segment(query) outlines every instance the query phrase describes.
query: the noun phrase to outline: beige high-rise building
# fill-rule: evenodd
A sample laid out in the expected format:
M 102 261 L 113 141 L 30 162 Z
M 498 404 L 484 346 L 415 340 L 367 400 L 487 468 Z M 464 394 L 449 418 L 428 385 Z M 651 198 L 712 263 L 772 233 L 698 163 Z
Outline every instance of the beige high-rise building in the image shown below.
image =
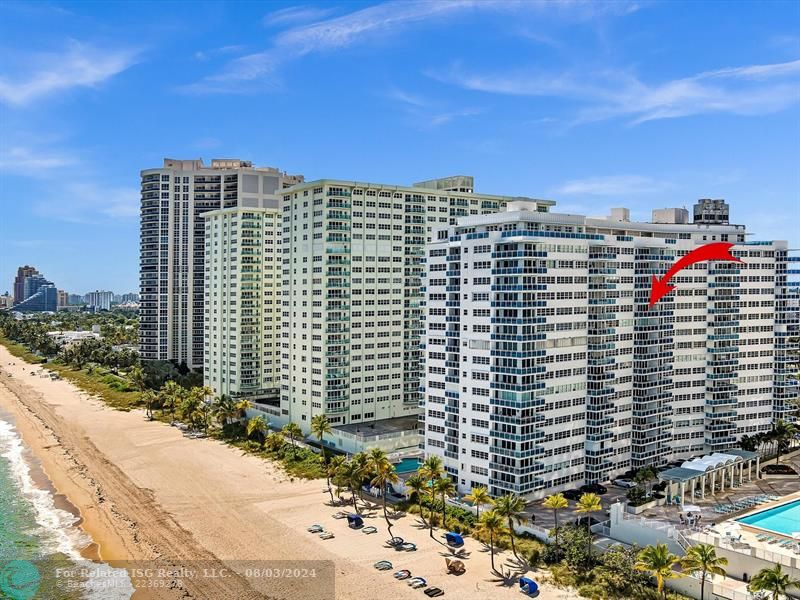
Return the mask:
M 205 237 L 203 214 L 209 211 L 235 207 L 277 206 L 280 190 L 303 180 L 302 176 L 292 176 L 272 167 L 254 168 L 251 162 L 235 159 L 214 159 L 209 167 L 200 160 L 164 159 L 163 167 L 141 171 L 140 320 L 140 353 L 143 360 L 176 360 L 194 368 L 203 366 L 204 272 Z
M 204 383 L 214 389 L 216 393 L 238 398 L 246 398 L 261 405 L 270 404 L 277 407 L 279 396 L 280 351 L 279 346 L 281 261 L 280 246 L 281 212 L 275 208 L 262 207 L 238 207 L 211 211 L 204 214 L 205 224 Z
M 498 212 L 512 197 L 473 193 L 473 178 L 460 176 L 403 186 L 328 179 L 299 184 L 285 190 L 282 197 L 283 253 L 281 348 L 281 413 L 285 419 L 297 422 L 308 433 L 312 415 L 326 414 L 335 428 L 330 443 L 348 451 L 367 445 L 380 445 L 386 452 L 416 446 L 420 441 L 417 430 L 420 396 L 421 283 L 424 249 L 433 229 L 453 224 L 458 217 Z M 539 201 L 543 212 L 553 202 Z

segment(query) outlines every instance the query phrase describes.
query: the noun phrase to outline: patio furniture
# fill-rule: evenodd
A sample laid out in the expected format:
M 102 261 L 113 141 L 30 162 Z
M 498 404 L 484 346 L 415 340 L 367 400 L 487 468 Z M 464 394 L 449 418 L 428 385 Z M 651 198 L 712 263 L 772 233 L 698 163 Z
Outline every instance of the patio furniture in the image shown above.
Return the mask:
M 424 591 L 425 594 L 430 597 L 438 597 L 444 595 L 444 591 L 437 587 L 431 587 Z
M 393 565 L 390 561 L 386 560 L 382 560 L 377 562 L 372 566 L 378 570 L 390 570 L 393 566 Z
M 313 524 L 313 525 L 307 528 L 307 531 L 311 533 L 320 533 L 325 530 L 324 529 L 320 524 Z
M 416 589 L 427 587 L 427 580 L 422 577 L 415 577 L 408 581 L 408 585 L 413 588 Z
M 399 580 L 403 580 L 407 579 L 411 577 L 411 573 L 410 570 L 405 569 L 394 573 L 393 577 Z
M 373 526 L 367 526 L 362 529 L 362 533 L 367 534 L 372 534 L 377 532 L 377 528 Z
M 388 545 L 392 547 L 396 547 L 401 545 L 404 543 L 404 539 L 400 537 L 394 537 L 387 541 L 387 545 Z
M 394 548 L 404 551 L 415 551 L 418 549 L 417 548 L 416 544 L 412 543 L 403 543 L 403 544 Z
M 319 534 L 319 537 L 324 540 L 326 540 L 334 538 L 336 536 L 331 532 L 323 532 Z

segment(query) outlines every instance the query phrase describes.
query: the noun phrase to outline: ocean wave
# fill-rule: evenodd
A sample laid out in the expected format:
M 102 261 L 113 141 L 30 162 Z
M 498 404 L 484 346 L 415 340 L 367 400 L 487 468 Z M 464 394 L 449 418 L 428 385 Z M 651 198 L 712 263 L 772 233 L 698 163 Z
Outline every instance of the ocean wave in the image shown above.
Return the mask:
M 78 526 L 79 519 L 71 513 L 56 506 L 54 497 L 51 491 L 37 486 L 31 474 L 31 469 L 26 456 L 26 449 L 20 436 L 11 423 L 0 419 L 0 456 L 7 462 L 12 480 L 20 494 L 29 504 L 33 510 L 36 530 L 35 535 L 39 540 L 45 553 L 60 553 L 70 558 L 71 562 L 84 566 L 91 565 L 92 571 L 114 580 L 117 584 L 111 589 L 97 584 L 102 581 L 103 577 L 91 578 L 85 584 L 85 598 L 111 600 L 130 599 L 134 589 L 124 569 L 115 569 L 105 564 L 92 563 L 81 556 L 81 550 L 87 547 L 93 540 Z

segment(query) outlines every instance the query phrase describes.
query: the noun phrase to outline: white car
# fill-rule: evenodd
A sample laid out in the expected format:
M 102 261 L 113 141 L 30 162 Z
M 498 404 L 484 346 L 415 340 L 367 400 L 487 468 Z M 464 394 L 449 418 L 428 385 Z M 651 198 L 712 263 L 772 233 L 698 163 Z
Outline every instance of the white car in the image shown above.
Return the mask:
M 617 487 L 628 489 L 636 487 L 637 483 L 629 479 L 620 478 L 622 479 L 615 479 L 611 483 Z

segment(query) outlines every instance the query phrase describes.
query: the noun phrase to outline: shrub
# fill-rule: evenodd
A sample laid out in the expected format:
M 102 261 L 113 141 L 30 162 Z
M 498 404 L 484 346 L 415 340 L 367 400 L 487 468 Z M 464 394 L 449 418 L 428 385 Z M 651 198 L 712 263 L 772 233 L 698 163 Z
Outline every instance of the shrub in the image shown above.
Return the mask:
M 761 472 L 765 474 L 797 475 L 797 471 L 789 465 L 785 464 L 772 464 L 770 465 L 766 465 L 762 467 Z

